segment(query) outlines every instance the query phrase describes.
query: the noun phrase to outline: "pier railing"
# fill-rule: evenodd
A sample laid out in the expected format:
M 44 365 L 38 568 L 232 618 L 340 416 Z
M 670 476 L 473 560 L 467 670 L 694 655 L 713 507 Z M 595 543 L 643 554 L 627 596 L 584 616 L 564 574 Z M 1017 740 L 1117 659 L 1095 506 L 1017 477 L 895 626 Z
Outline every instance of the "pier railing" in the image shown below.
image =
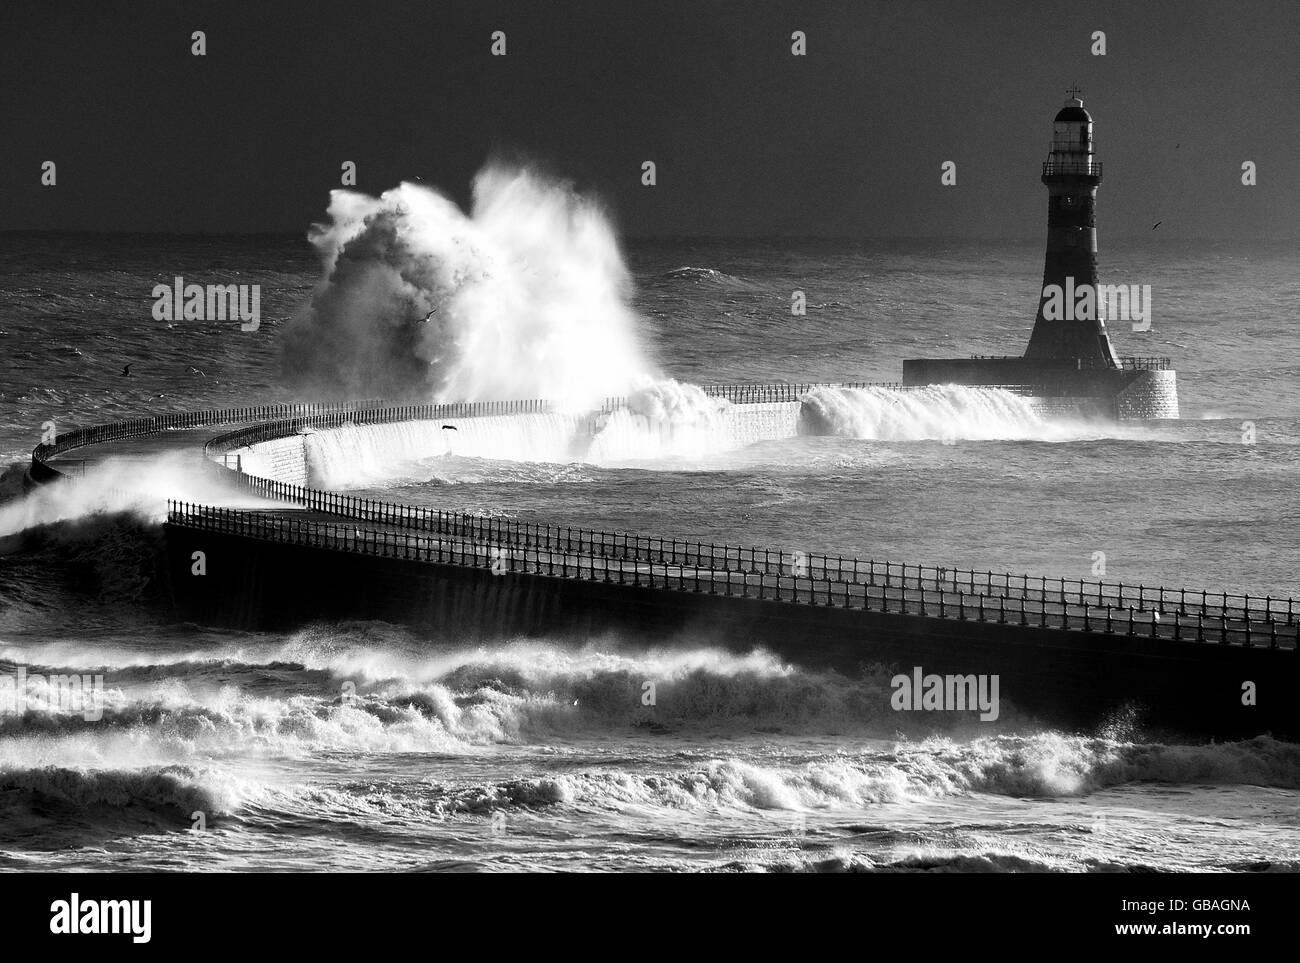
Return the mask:
M 882 389 L 907 392 L 924 390 L 934 385 L 910 385 L 898 382 L 827 382 L 823 383 L 754 385 L 713 385 L 700 386 L 707 396 L 724 399 L 735 404 L 782 403 L 799 401 L 812 390 L 824 388 L 859 389 Z M 968 387 L 987 389 L 999 389 L 1024 394 L 1032 394 L 1037 390 L 1037 386 L 1022 383 L 1010 384 L 981 384 Z M 629 399 L 625 396 L 606 398 L 600 410 L 607 413 L 628 407 Z
M 52 443 L 42 443 L 33 450 L 33 460 L 42 462 L 63 452 L 88 445 L 124 440 L 153 435 L 172 430 L 184 430 L 223 424 L 290 417 L 309 417 L 327 414 L 349 414 L 362 411 L 383 402 L 369 400 L 338 403 L 304 403 L 251 406 L 172 413 L 74 429 L 57 435 Z
M 1232 621 L 1282 624 L 1295 635 L 1300 607 L 1293 599 L 1162 586 L 1042 576 L 806 553 L 797 550 L 739 546 L 552 525 L 432 509 L 325 491 L 240 473 L 225 473 L 244 489 L 263 497 L 293 502 L 310 511 L 481 544 L 523 550 L 545 550 L 648 565 L 700 566 L 741 575 L 782 575 L 797 572 L 827 582 L 919 591 L 953 592 L 971 597 L 1000 598 L 1122 612 L 1130 609 L 1149 617 L 1219 617 Z
M 395 405 L 380 398 L 342 402 L 288 403 L 169 413 L 74 429 L 58 434 L 53 442 L 40 444 L 33 449 L 32 460 L 41 464 L 64 452 L 85 446 L 152 436 L 168 431 L 190 429 L 243 422 L 260 422 L 250 427 L 221 435 L 205 444 L 205 455 L 219 450 L 224 439 L 244 436 L 264 440 L 293 433 L 294 427 L 334 427 L 349 423 L 368 423 L 442 417 L 473 417 L 554 411 L 554 403 L 542 399 L 444 404 Z
M 854 388 L 858 389 L 879 388 L 903 390 L 907 387 L 900 383 L 870 382 L 827 382 L 823 383 L 740 385 L 705 385 L 699 386 L 707 396 L 722 399 L 735 404 L 786 403 L 801 400 L 808 392 L 818 388 Z M 628 407 L 629 400 L 628 396 L 614 396 L 605 398 L 600 410 L 607 413 Z
M 518 573 L 778 602 L 1180 641 L 1291 649 L 1297 648 L 1296 621 L 1279 610 L 1231 606 L 1225 594 L 1220 606 L 1211 605 L 1214 595 L 1198 605 L 1186 591 L 1177 605 L 1167 590 L 1161 590 L 1161 609 L 1147 596 L 1147 607 L 1113 605 L 1073 591 L 1073 582 L 1062 580 L 1060 593 L 1042 587 L 1057 581 L 983 573 L 988 577 L 950 578 L 951 570 L 904 565 L 836 559 L 832 570 L 828 556 L 797 556 L 767 551 L 650 539 L 667 547 L 656 557 L 600 553 L 565 529 L 548 528 L 548 542 L 506 538 L 516 523 L 489 519 L 491 536 L 483 538 L 479 529 L 460 534 L 399 528 L 362 528 L 355 524 L 174 502 L 168 502 L 168 521 L 172 525 L 284 543 L 424 562 L 490 569 L 495 575 Z M 846 579 L 846 563 L 858 578 Z
M 1170 370 L 1173 366 L 1171 357 L 1144 357 L 1124 356 L 1119 359 L 1122 370 Z

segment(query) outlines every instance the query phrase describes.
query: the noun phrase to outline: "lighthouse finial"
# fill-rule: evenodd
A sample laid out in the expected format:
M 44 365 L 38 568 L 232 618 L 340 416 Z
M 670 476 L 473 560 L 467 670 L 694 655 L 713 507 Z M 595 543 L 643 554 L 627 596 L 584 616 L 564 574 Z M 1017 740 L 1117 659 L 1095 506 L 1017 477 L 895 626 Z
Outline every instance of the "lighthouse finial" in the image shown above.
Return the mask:
M 1076 84 L 1066 91 L 1068 97 L 1078 100 L 1081 93 L 1081 91 Z

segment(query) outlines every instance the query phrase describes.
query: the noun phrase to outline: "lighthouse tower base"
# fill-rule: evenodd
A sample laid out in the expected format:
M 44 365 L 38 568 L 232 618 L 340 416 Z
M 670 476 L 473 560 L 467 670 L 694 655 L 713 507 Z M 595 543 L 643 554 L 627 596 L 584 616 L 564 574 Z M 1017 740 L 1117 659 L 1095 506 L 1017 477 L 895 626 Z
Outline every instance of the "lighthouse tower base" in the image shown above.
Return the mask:
M 903 361 L 903 385 L 912 386 L 947 384 L 1000 387 L 1032 399 L 1036 407 L 1046 414 L 1097 417 L 1119 420 L 1179 418 L 1176 375 L 1167 358 L 1121 358 L 1121 368 L 1082 367 L 1079 362 L 1040 360 L 1021 357 L 952 359 L 911 359 Z

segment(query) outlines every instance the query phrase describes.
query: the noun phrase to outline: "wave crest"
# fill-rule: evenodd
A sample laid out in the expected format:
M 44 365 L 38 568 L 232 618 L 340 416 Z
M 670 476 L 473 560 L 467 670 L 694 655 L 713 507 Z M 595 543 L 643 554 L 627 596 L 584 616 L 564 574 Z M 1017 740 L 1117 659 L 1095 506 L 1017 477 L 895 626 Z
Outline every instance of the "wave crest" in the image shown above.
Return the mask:
M 328 224 L 317 225 L 310 238 L 324 259 L 325 275 L 305 308 L 286 331 L 283 371 L 295 384 L 336 395 L 402 397 L 456 401 L 540 397 L 592 406 L 605 396 L 623 394 L 648 374 L 630 301 L 630 280 L 611 225 L 598 205 L 563 182 L 551 180 L 531 170 L 490 164 L 475 177 L 473 207 L 468 215 L 447 198 L 423 186 L 406 182 L 376 198 L 343 190 L 332 191 Z
M 856 438 L 885 441 L 958 440 L 1061 440 L 1078 436 L 1082 427 L 1040 417 L 1028 400 L 1005 389 L 944 385 L 902 390 L 879 387 L 861 388 L 821 387 L 811 390 L 805 397 L 805 414 L 820 433 Z

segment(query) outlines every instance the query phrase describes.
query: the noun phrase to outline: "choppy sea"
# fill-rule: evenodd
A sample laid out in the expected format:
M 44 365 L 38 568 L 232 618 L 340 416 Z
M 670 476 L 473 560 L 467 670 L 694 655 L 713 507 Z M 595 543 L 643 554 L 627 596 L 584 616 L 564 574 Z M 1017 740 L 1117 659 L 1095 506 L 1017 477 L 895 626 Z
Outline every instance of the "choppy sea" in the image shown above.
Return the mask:
M 1267 737 L 1216 744 L 1146 734 L 1138 716 L 1090 732 L 1064 731 L 1009 709 L 994 724 L 902 716 L 882 708 L 887 677 L 857 678 L 691 644 L 645 649 L 605 636 L 574 646 L 536 638 L 489 646 L 381 623 L 315 623 L 290 633 L 235 633 L 176 623 L 151 571 L 161 506 L 43 508 L 20 490 L 21 465 L 51 420 L 59 429 L 166 411 L 293 399 L 281 372 L 280 335 L 321 274 L 314 251 L 300 238 L 0 234 L 0 465 L 10 466 L 0 483 L 0 675 L 103 674 L 103 718 L 38 708 L 0 714 L 0 867 L 97 869 L 495 869 L 1294 870 L 1300 867 L 1300 747 Z M 1113 580 L 1300 596 L 1295 489 L 1300 477 L 1300 373 L 1293 311 L 1300 298 L 1298 245 L 1195 242 L 1156 237 L 1103 242 L 1103 279 L 1153 286 L 1152 330 L 1111 329 L 1122 354 L 1171 356 L 1178 370 L 1182 420 L 1115 427 L 1050 425 L 966 402 L 899 417 L 870 407 L 851 413 L 840 433 L 709 452 L 649 453 L 598 463 L 521 460 L 505 445 L 491 457 L 444 455 L 342 480 L 352 490 L 420 504 L 567 524 L 956 566 L 1090 578 L 1099 551 Z M 1020 353 L 1036 309 L 1042 241 L 700 241 L 632 241 L 627 248 L 642 339 L 659 372 L 685 383 L 898 381 L 903 358 Z M 252 333 L 228 323 L 153 319 L 151 289 L 175 276 L 262 285 L 262 326 Z M 793 290 L 807 295 L 807 315 L 790 314 Z M 644 680 L 656 682 L 656 706 L 639 700 Z M 356 700 L 338 698 L 343 681 L 356 685 Z

